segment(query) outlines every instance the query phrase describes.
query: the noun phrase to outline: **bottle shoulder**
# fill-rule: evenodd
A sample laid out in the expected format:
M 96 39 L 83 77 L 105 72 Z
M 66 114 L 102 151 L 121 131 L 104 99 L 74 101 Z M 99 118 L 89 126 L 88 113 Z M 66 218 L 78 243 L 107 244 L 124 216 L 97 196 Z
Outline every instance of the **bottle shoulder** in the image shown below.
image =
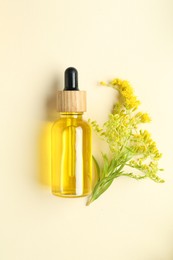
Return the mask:
M 91 126 L 90 125 L 87 121 L 83 119 L 78 119 L 78 118 L 76 119 L 64 118 L 60 118 L 54 122 L 52 126 L 53 130 L 55 128 L 64 128 L 70 126 L 76 127 L 87 128 L 89 130 L 91 130 Z

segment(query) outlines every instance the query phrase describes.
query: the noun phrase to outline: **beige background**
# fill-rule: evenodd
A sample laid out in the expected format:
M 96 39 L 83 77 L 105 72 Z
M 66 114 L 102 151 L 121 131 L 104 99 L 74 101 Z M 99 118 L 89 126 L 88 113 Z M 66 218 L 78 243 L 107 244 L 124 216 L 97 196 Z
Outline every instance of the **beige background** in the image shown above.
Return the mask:
M 67 0 L 14 0 L 0 0 L 0 112 L 1 116 L 0 159 L 0 260 L 70 260 L 173 260 L 173 168 L 172 163 L 173 141 L 172 137 L 173 129 L 172 116 L 173 90 L 173 0 L 167 0 Z M 69 66 L 76 66 L 80 74 L 80 88 L 88 91 L 88 111 L 85 117 L 97 119 L 100 123 L 104 121 L 111 108 L 114 96 L 112 90 L 98 87 L 97 82 L 101 80 L 108 80 L 114 77 L 120 77 L 130 80 L 143 104 L 142 108 L 151 114 L 153 121 L 149 128 L 164 155 L 161 164 L 165 169 L 164 176 L 166 184 L 156 184 L 148 180 L 139 182 L 126 178 L 121 178 L 115 181 L 109 190 L 97 201 L 89 207 L 85 206 L 86 199 L 63 199 L 52 196 L 47 181 L 49 165 L 47 154 L 49 147 L 49 132 L 52 119 L 56 116 L 53 112 L 53 104 L 51 98 L 55 91 L 56 87 L 62 87 L 64 69 Z M 95 138 L 94 152 L 97 157 L 100 153 L 100 146 Z M 40 146 L 42 153 L 38 153 Z M 38 154 L 40 159 L 38 164 Z

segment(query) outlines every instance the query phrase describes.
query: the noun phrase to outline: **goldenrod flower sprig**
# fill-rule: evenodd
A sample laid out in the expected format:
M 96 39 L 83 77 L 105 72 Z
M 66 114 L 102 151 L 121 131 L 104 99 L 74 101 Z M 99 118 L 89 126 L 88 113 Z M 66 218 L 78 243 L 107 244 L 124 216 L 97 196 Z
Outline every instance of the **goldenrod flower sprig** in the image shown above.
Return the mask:
M 101 168 L 94 156 L 94 162 L 95 162 L 98 174 L 98 180 L 91 195 L 88 200 L 87 205 L 88 205 L 99 197 L 102 193 L 106 191 L 112 183 L 114 179 L 120 176 L 127 176 L 138 180 L 140 179 L 149 178 L 154 181 L 160 183 L 165 181 L 158 176 L 158 172 L 163 170 L 159 168 L 158 164 L 161 154 L 157 148 L 156 144 L 152 139 L 150 133 L 146 130 L 140 130 L 140 125 L 151 122 L 150 116 L 146 113 L 138 112 L 138 109 L 140 102 L 135 95 L 133 89 L 128 81 L 119 79 L 114 79 L 109 82 L 101 82 L 101 85 L 111 87 L 119 93 L 119 101 L 114 106 L 112 112 L 107 120 L 101 128 L 96 121 L 89 120 L 92 127 L 95 131 L 108 145 L 110 150 L 110 155 L 102 154 L 103 158 L 103 167 Z

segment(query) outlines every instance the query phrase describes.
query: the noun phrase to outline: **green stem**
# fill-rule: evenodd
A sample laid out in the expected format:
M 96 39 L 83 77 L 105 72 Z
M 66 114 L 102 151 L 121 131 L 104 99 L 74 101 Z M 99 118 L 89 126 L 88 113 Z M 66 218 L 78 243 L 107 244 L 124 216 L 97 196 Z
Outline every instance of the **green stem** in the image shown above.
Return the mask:
M 147 176 L 145 175 L 141 176 L 143 175 L 139 176 L 141 175 L 136 175 L 132 173 L 126 173 L 128 174 L 122 173 L 121 176 L 124 176 L 136 179 L 137 180 L 147 178 Z

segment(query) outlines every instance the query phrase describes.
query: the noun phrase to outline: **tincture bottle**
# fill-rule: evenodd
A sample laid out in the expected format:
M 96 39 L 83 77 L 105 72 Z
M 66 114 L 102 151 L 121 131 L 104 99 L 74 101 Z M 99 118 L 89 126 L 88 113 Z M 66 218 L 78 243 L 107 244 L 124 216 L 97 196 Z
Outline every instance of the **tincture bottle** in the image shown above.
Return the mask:
M 60 118 L 54 123 L 52 128 L 51 149 L 51 164 L 52 186 L 52 193 L 55 195 L 65 197 L 80 197 L 89 195 L 91 193 L 92 185 L 92 162 L 91 139 L 91 129 L 88 123 L 83 120 L 83 114 L 86 110 L 86 91 L 80 91 L 78 87 L 78 73 L 76 69 L 72 67 L 68 67 L 65 72 L 65 86 L 63 91 L 57 91 L 57 110 L 60 114 Z

